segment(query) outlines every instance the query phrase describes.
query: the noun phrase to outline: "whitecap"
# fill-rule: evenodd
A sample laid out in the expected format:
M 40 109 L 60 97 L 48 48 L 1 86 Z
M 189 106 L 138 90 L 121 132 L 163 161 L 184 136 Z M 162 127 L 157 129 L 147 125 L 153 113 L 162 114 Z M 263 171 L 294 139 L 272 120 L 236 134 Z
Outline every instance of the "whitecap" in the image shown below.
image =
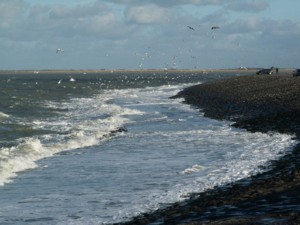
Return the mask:
M 5 113 L 1 112 L 0 113 L 0 119 L 5 118 L 7 118 L 11 116 Z
M 193 173 L 198 172 L 205 169 L 205 167 L 197 164 L 193 165 L 192 167 L 188 168 L 181 172 L 183 174 L 189 174 Z
M 43 158 L 47 155 L 52 155 L 43 146 L 39 140 L 34 138 L 29 138 L 21 140 L 19 145 L 8 148 L 1 148 L 0 153 L 0 185 L 11 182 L 13 177 L 17 176 L 17 173 L 25 170 L 32 169 L 37 167 L 36 161 Z
M 29 121 L 32 128 L 36 130 L 44 130 L 51 131 L 54 133 L 40 135 L 33 137 L 16 140 L 19 144 L 9 148 L 0 148 L 0 185 L 10 182 L 20 172 L 29 169 L 33 169 L 38 166 L 37 161 L 60 153 L 66 151 L 98 145 L 102 142 L 113 137 L 112 133 L 129 122 L 128 115 L 133 115 L 140 114 L 140 111 L 119 106 L 109 101 L 111 97 L 103 92 L 101 95 L 90 98 L 75 98 L 65 102 L 55 102 L 49 101 L 45 102 L 44 107 L 54 109 L 60 112 L 57 116 Z M 0 118 L 10 116 L 0 112 Z M 28 125 L 23 120 L 24 125 Z

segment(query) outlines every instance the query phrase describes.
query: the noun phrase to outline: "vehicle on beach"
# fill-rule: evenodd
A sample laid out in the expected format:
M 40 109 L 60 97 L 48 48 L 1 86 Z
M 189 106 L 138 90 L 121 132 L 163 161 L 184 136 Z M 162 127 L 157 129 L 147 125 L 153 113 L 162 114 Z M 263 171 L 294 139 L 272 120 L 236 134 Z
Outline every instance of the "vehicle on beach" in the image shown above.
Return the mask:
M 300 76 L 300 69 L 296 69 L 293 73 L 293 77 Z
M 269 68 L 271 69 L 262 69 L 256 72 L 257 75 L 269 74 L 270 75 L 273 73 L 275 68 L 273 67 Z

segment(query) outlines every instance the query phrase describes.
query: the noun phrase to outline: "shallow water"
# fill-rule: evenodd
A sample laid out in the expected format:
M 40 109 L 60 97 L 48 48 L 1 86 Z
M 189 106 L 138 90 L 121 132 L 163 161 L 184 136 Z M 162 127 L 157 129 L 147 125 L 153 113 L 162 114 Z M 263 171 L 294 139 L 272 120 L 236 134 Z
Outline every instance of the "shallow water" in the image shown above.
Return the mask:
M 229 122 L 212 120 L 204 117 L 195 109 L 181 103 L 183 99 L 168 99 L 185 87 L 211 79 L 221 78 L 220 74 L 211 74 L 204 76 L 200 74 L 131 74 L 104 74 L 87 77 L 83 75 L 31 76 L 1 77 L 2 92 L 0 122 L 1 135 L 0 164 L 0 224 L 30 224 L 34 222 L 38 224 L 101 224 L 125 221 L 140 213 L 156 209 L 186 198 L 190 193 L 203 191 L 216 185 L 220 185 L 247 177 L 263 170 L 261 166 L 267 165 L 269 161 L 277 158 L 291 150 L 295 143 L 291 136 L 279 134 L 248 133 L 244 130 L 232 128 Z M 122 128 L 125 132 L 115 132 Z

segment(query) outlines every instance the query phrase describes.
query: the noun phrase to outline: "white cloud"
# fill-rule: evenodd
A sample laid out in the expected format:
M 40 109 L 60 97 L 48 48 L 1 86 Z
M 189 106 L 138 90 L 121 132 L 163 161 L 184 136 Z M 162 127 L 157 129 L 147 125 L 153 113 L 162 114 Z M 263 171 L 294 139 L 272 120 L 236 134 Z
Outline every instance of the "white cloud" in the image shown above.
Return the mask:
M 213 5 L 224 4 L 229 1 L 232 1 L 230 0 L 105 0 L 111 2 L 118 4 L 131 5 L 137 5 L 154 4 L 166 7 L 170 7 L 178 5 L 190 5 L 188 4 L 195 5 Z
M 25 4 L 22 0 L 1 0 L 0 3 L 0 28 L 9 28 L 15 24 L 18 20 L 19 16 L 22 15 Z
M 237 1 L 232 1 L 228 3 L 226 7 L 231 10 L 236 11 L 256 12 L 259 12 L 265 10 L 269 7 L 269 4 L 264 0 L 235 0 Z
M 119 26 L 119 22 L 117 16 L 112 12 L 108 12 L 101 14 L 76 20 L 74 26 L 74 33 L 76 33 L 81 36 L 95 35 L 99 37 L 106 37 L 112 35 L 110 34 L 115 34 L 115 32 L 120 32 L 121 27 Z
M 168 17 L 168 15 L 167 10 L 164 9 L 156 5 L 151 4 L 153 5 L 148 5 L 131 7 L 127 10 L 126 15 L 127 19 L 132 22 L 143 24 L 162 23 L 166 22 Z
M 266 0 L 105 0 L 108 2 L 112 2 L 116 4 L 120 4 L 128 6 L 141 6 L 149 4 L 155 4 L 159 6 L 166 7 L 181 6 L 185 5 L 204 6 L 210 6 L 208 5 L 219 6 L 224 7 L 230 10 L 239 11 L 244 11 L 255 12 L 264 10 L 268 8 L 269 6 Z
M 68 18 L 91 17 L 89 16 L 97 15 L 102 12 L 108 10 L 108 7 L 104 4 L 99 2 L 95 2 L 92 4 L 87 4 L 83 5 L 83 4 L 76 5 L 72 7 L 66 5 L 60 4 L 54 5 L 51 10 L 50 15 L 50 17 L 57 18 L 57 19 L 62 18 L 60 19 Z
M 196 62 L 201 62 L 198 66 L 204 68 L 215 59 L 216 55 L 225 56 L 228 62 L 238 57 L 237 53 L 244 55 L 246 61 L 251 55 L 251 60 L 255 60 L 255 55 L 266 56 L 266 61 L 271 59 L 265 54 L 271 54 L 273 49 L 281 49 L 283 55 L 293 51 L 297 55 L 299 43 L 300 29 L 300 21 L 282 20 L 274 18 L 261 17 L 260 10 L 264 10 L 268 7 L 266 0 L 112 0 L 97 0 L 81 1 L 75 4 L 67 4 L 55 3 L 47 4 L 43 1 L 39 1 L 35 4 L 25 4 L 25 0 L 0 0 L 0 56 L 6 60 L 0 60 L 0 69 L 15 58 L 29 58 L 32 64 L 39 63 L 40 67 L 62 67 L 66 62 L 65 68 L 79 68 L 94 67 L 99 68 L 97 63 L 100 62 L 100 68 L 107 68 L 107 65 L 126 68 L 131 67 L 139 68 L 140 61 L 136 61 L 135 53 L 143 55 L 147 52 L 152 55 L 144 62 L 144 66 L 163 68 L 164 63 L 172 63 L 173 57 L 176 56 L 176 66 L 187 68 Z M 64 62 L 51 55 L 57 47 L 65 48 Z M 210 28 L 215 25 L 222 27 L 212 32 Z M 188 25 L 194 26 L 194 31 L 187 29 Z
M 115 11 L 104 3 L 95 2 L 93 3 L 88 3 L 84 5 L 71 5 L 71 6 L 60 4 L 45 5 L 40 4 L 34 5 L 27 9 L 27 13 L 19 14 L 16 20 L 20 22 L 14 24 L 10 29 L 10 33 L 6 33 L 4 36 L 16 40 L 21 38 L 30 40 L 47 40 L 55 38 L 69 38 L 79 36 L 84 36 L 87 38 L 103 37 L 112 38 L 119 36 L 116 34 L 124 32 L 127 28 L 123 26 L 124 22 L 121 21 L 120 16 L 117 11 Z

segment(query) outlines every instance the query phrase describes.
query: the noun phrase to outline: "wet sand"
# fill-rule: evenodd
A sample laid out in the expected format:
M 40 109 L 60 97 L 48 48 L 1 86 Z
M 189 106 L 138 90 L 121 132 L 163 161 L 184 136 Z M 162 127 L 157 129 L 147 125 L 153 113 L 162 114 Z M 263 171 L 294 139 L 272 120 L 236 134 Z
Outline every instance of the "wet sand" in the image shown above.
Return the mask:
M 190 199 L 149 214 L 144 214 L 125 224 L 188 224 L 192 225 L 201 224 L 300 224 L 300 144 L 298 144 L 291 153 L 272 163 L 270 171 L 224 186 L 214 188 L 203 193 L 194 194 Z M 290 73 L 280 75 L 255 75 L 230 78 L 206 83 L 188 88 L 180 92 L 176 97 L 183 97 L 185 102 L 201 109 L 207 117 L 223 120 L 231 120 L 236 127 L 245 128 L 250 132 L 278 132 L 292 134 L 300 141 L 300 77 L 292 77 Z

